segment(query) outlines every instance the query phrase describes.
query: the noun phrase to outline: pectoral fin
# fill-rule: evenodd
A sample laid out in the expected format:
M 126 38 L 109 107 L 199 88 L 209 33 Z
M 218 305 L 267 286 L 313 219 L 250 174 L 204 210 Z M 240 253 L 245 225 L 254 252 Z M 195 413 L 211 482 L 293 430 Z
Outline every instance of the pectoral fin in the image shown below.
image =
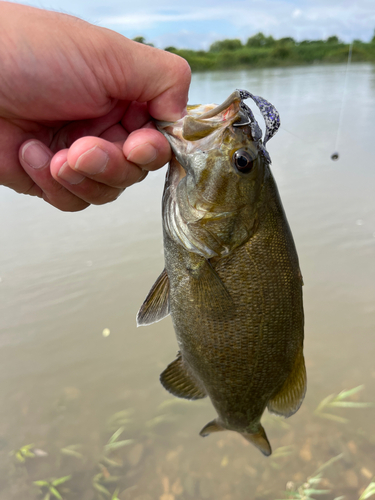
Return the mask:
M 294 367 L 279 393 L 271 400 L 269 402 L 267 406 L 270 412 L 286 417 L 293 415 L 300 407 L 304 398 L 306 391 L 306 371 L 302 347 L 295 361 Z
M 171 363 L 162 373 L 159 380 L 166 390 L 177 397 L 193 400 L 206 397 L 206 393 L 194 377 L 185 366 L 181 356 L 179 355 L 176 360 Z
M 209 261 L 200 257 L 195 263 L 191 258 L 190 267 L 188 270 L 193 279 L 190 284 L 193 293 L 192 294 L 196 299 L 197 306 L 201 308 L 202 313 L 208 312 L 210 314 L 226 315 L 227 316 L 233 314 L 235 310 L 235 306 L 231 296 L 221 279 Z
M 169 279 L 165 268 L 152 287 L 150 291 L 137 314 L 137 326 L 149 325 L 161 320 L 169 314 L 169 288 L 170 290 Z
M 264 429 L 260 423 L 259 425 L 259 430 L 256 434 L 244 433 L 240 433 L 245 439 L 251 443 L 257 448 L 266 456 L 271 455 L 272 451 L 271 447 Z

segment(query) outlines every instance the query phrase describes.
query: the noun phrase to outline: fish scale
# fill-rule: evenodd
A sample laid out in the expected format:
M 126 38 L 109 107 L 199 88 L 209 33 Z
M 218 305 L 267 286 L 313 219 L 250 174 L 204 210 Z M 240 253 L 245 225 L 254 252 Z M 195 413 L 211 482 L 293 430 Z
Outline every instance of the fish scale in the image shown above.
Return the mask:
M 276 133 L 280 122 L 278 113 L 269 101 L 245 91 L 236 91 L 221 105 L 208 105 L 192 107 L 187 116 L 176 122 L 159 124 L 159 128 L 170 142 L 174 155 L 169 167 L 163 197 L 163 223 L 165 268 L 142 305 L 137 317 L 138 325 L 149 324 L 171 314 L 179 348 L 179 355 L 161 374 L 161 384 L 175 396 L 191 399 L 209 397 L 217 413 L 217 417 L 200 431 L 201 436 L 225 430 L 237 431 L 267 456 L 271 454 L 271 447 L 260 421 L 265 408 L 286 418 L 298 410 L 306 392 L 306 374 L 303 355 L 304 320 L 302 298 L 302 279 L 294 242 L 270 168 L 270 159 L 264 144 Z M 265 118 L 266 128 L 264 143 L 253 113 L 242 101 L 248 97 L 252 98 Z

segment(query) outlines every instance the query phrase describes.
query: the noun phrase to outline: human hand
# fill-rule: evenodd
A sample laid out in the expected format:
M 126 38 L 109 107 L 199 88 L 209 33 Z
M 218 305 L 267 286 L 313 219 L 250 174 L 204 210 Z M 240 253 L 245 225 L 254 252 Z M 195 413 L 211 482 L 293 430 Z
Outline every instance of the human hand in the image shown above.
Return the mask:
M 91 25 L 74 17 L 6 2 L 0 2 L 0 58 L 2 65 L 0 76 L 0 183 L 22 193 L 41 197 L 47 202 L 64 211 L 82 210 L 90 204 L 101 204 L 112 201 L 127 187 L 143 179 L 149 171 L 161 168 L 170 158 L 171 152 L 168 142 L 150 121 L 152 117 L 161 120 L 172 121 L 181 117 L 185 110 L 190 79 L 190 69 L 186 61 L 173 54 L 131 41 L 115 32 Z

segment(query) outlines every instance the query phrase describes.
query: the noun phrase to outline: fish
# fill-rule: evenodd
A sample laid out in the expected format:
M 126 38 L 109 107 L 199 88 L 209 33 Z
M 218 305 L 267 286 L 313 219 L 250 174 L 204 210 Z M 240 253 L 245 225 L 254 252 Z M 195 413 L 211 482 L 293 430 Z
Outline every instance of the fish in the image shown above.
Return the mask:
M 270 102 L 245 90 L 236 90 L 220 105 L 213 104 L 188 106 L 187 115 L 175 122 L 157 122 L 157 127 L 168 140 L 173 153 L 166 177 L 162 203 L 163 232 L 165 267 L 148 294 L 137 315 L 137 326 L 149 325 L 171 315 L 178 345 L 177 358 L 161 373 L 160 380 L 165 389 L 176 397 L 194 400 L 209 397 L 218 416 L 202 428 L 200 436 L 227 430 L 236 431 L 268 457 L 273 452 L 260 418 L 266 410 L 279 416 L 290 417 L 300 408 L 306 392 L 306 373 L 303 350 L 304 320 L 302 291 L 303 281 L 294 241 L 270 167 L 271 161 L 266 145 L 280 127 L 279 113 Z M 251 109 L 244 101 L 252 98 L 265 120 L 266 130 L 264 135 Z

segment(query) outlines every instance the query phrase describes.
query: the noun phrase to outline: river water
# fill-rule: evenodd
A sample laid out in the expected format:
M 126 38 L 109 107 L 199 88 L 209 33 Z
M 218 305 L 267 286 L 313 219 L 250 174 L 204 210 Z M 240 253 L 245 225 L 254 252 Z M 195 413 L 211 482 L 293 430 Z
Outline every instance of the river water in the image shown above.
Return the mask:
M 297 489 L 319 466 L 342 453 L 341 457 L 325 469 L 319 488 L 331 491 L 319 497 L 328 500 L 344 494 L 347 500 L 357 499 L 375 473 L 375 408 L 327 407 L 316 413 L 316 408 L 326 396 L 364 384 L 364 388 L 347 399 L 351 402 L 375 402 L 375 67 L 367 64 L 352 64 L 348 77 L 337 161 L 332 161 L 344 89 L 345 65 L 319 66 L 194 74 L 189 103 L 221 102 L 236 88 L 244 88 L 271 101 L 281 113 L 282 128 L 268 146 L 273 162 L 273 170 L 298 250 L 303 275 L 306 322 L 305 354 L 308 373 L 308 393 L 299 413 L 287 420 L 265 415 L 263 423 L 275 453 L 268 460 L 236 433 L 224 432 L 202 439 L 197 432 L 216 415 L 209 401 L 190 402 L 175 399 L 164 390 L 158 379 L 160 372 L 174 359 L 177 347 L 170 318 L 146 328 L 136 328 L 135 314 L 163 266 L 160 207 L 165 168 L 149 176 L 143 183 L 127 190 L 115 203 L 73 214 L 60 212 L 41 201 L 1 189 L 0 266 L 0 500 L 44 498 L 33 481 L 72 476 L 67 481 L 56 486 L 64 500 L 91 500 L 107 497 L 104 488 L 122 500 L 244 500 L 285 498 L 285 487 Z M 34 456 L 21 461 L 13 453 L 29 443 Z M 111 435 L 120 427 L 124 430 L 114 443 L 106 447 Z M 47 499 L 48 486 L 41 489 Z

